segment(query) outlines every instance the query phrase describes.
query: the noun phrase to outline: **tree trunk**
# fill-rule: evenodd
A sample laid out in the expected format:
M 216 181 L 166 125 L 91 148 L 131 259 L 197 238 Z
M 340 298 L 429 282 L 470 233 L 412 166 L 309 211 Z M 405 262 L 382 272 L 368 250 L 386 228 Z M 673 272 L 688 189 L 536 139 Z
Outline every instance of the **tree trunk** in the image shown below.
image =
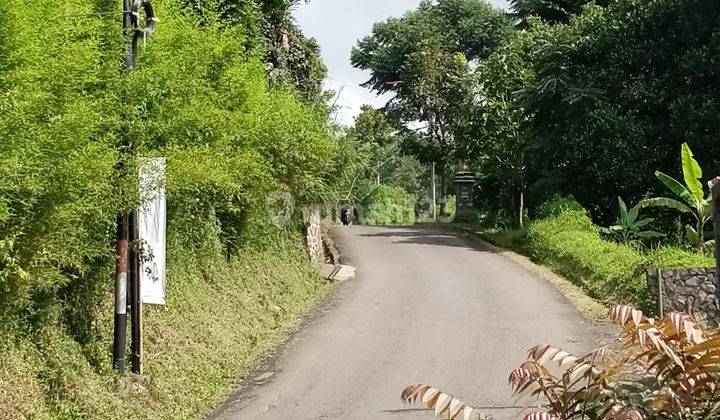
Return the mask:
M 519 194 L 519 206 L 518 217 L 519 227 L 522 228 L 524 227 L 524 190 L 521 186 Z
M 447 193 L 447 187 L 445 171 L 445 164 L 441 169 L 441 190 L 440 209 L 440 213 L 443 217 L 446 213 Z

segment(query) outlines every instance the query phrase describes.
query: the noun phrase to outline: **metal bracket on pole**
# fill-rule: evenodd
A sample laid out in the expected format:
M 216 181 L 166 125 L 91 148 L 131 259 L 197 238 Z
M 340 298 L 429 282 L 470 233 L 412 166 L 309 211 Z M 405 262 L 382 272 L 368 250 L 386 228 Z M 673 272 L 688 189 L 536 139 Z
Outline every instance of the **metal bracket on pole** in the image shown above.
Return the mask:
M 130 69 L 135 68 L 137 56 L 137 45 L 140 38 L 144 39 L 154 32 L 157 20 L 155 16 L 153 7 L 149 0 L 124 0 L 124 7 L 125 7 L 123 24 L 126 34 L 130 36 L 130 39 L 125 61 L 125 68 Z M 145 26 L 140 28 L 141 19 L 140 14 L 141 9 L 145 16 Z
M 146 37 L 153 34 L 157 20 L 155 16 L 153 7 L 149 0 L 133 0 L 132 8 L 130 18 L 132 27 L 135 28 L 135 32 L 134 36 L 139 37 Z M 145 15 L 145 27 L 139 30 L 140 15 L 140 11 L 141 7 Z

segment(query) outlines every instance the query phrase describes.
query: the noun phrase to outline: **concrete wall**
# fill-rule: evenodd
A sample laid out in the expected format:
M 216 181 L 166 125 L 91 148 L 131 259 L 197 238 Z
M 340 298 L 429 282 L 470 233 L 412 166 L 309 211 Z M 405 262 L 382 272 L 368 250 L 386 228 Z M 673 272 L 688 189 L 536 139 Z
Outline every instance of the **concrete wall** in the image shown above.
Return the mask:
M 715 268 L 703 268 L 701 269 L 649 269 L 648 274 L 648 285 L 653 296 L 658 297 L 658 288 L 661 283 L 663 288 L 662 298 L 663 308 L 665 313 L 676 311 L 684 312 L 695 316 L 699 321 L 716 328 L 720 322 L 720 305 L 717 292 L 718 288 Z M 662 278 L 662 282 L 658 282 L 658 273 Z

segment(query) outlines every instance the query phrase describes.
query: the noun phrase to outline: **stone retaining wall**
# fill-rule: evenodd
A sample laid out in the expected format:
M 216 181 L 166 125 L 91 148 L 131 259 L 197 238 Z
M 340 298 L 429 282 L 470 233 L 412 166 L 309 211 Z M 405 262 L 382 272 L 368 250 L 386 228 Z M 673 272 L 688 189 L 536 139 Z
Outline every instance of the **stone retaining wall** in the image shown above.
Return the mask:
M 718 299 L 716 268 L 699 268 L 697 269 L 649 269 L 648 274 L 648 285 L 653 297 L 659 297 L 658 288 L 659 288 L 658 273 L 662 278 L 662 300 L 664 313 L 678 311 L 694 315 L 699 321 L 716 328 L 720 322 L 720 303 Z

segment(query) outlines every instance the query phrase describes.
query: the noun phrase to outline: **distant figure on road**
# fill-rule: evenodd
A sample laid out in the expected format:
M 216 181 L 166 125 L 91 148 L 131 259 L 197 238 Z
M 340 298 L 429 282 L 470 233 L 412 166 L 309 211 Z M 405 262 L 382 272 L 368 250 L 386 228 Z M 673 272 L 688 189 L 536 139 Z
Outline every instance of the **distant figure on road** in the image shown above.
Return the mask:
M 343 225 L 346 226 L 352 225 L 352 224 L 354 217 L 354 206 L 350 205 L 344 205 L 341 209 L 340 219 Z

